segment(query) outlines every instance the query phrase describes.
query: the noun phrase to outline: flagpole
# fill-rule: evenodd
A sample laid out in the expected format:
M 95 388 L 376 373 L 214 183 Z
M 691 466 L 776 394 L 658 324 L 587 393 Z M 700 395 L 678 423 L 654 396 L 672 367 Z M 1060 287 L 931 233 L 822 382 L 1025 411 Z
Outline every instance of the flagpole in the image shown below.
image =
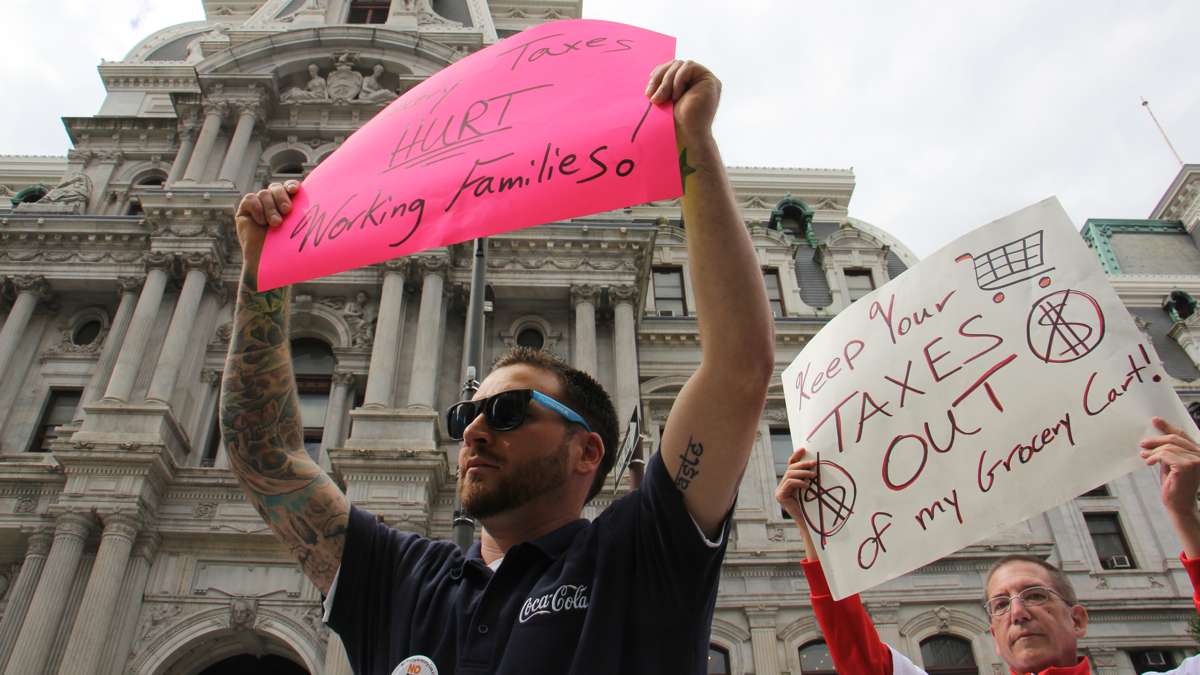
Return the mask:
M 467 343 L 467 357 L 462 394 L 464 400 L 472 398 L 479 387 L 478 377 L 481 370 L 485 297 L 486 271 L 486 238 L 477 238 L 474 243 L 474 254 L 472 266 L 472 276 L 466 321 Z M 462 509 L 458 491 L 456 487 L 454 501 L 453 524 L 453 540 L 460 549 L 464 551 L 468 549 L 474 540 L 475 520 Z

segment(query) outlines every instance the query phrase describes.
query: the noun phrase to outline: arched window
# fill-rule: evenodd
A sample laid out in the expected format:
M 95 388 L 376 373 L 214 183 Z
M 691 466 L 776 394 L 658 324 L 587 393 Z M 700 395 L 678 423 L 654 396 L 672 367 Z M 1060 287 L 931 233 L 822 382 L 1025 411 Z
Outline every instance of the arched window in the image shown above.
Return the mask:
M 273 155 L 270 160 L 270 173 L 279 180 L 303 177 L 308 157 L 301 151 L 294 149 L 287 149 Z
M 729 675 L 732 671 L 729 653 L 726 649 L 714 644 L 710 644 L 708 652 L 707 675 Z
M 156 171 L 152 171 L 141 176 L 134 181 L 133 188 L 161 187 L 165 184 L 166 176 L 160 172 Z M 135 196 L 130 198 L 128 206 L 126 210 L 126 215 L 142 215 L 144 212 L 143 207 L 139 198 Z
M 935 635 L 925 640 L 920 643 L 921 654 L 925 669 L 930 675 L 978 675 L 979 671 L 975 662 L 970 642 L 961 638 L 949 635 Z
M 545 344 L 545 338 L 541 331 L 533 327 L 527 327 L 520 330 L 516 338 L 517 345 L 535 350 L 541 350 Z
M 305 448 L 314 461 L 319 461 L 322 438 L 325 426 L 335 361 L 331 348 L 323 341 L 312 338 L 297 338 L 291 344 L 293 363 L 300 403 Z
M 816 640 L 799 647 L 800 672 L 804 675 L 837 675 L 827 644 L 821 640 Z

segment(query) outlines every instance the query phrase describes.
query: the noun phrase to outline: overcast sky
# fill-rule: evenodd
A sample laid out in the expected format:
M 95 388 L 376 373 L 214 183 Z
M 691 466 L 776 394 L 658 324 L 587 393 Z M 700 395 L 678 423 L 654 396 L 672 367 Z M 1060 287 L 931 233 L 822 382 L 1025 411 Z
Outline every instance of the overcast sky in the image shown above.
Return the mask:
M 584 16 L 632 23 L 680 37 L 678 53 L 710 66 L 726 85 L 716 130 L 727 164 L 758 166 L 853 168 L 858 181 L 849 213 L 889 231 L 923 257 L 972 228 L 1051 195 L 1058 195 L 1078 226 L 1091 217 L 1146 218 L 1180 168 L 1139 101 L 1146 96 L 1184 161 L 1200 162 L 1200 81 L 1196 74 L 1195 30 L 1200 24 L 1200 2 L 1015 2 L 812 2 L 788 0 L 584 0 Z M 96 70 L 101 59 L 118 60 L 140 40 L 162 27 L 203 18 L 200 0 L 62 0 L 58 2 L 7 0 L 0 28 L 0 79 L 5 101 L 0 110 L 0 154 L 65 154 L 69 144 L 60 117 L 95 114 L 104 95 Z

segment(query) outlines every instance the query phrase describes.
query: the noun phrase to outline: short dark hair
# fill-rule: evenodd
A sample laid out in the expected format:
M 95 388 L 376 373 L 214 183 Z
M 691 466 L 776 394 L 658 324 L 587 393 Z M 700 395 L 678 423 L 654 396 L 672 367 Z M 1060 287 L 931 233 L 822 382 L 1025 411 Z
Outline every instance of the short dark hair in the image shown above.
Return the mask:
M 592 376 L 571 366 L 562 359 L 548 352 L 521 346 L 512 348 L 493 362 L 493 369 L 516 365 L 526 365 L 552 373 L 557 377 L 561 388 L 560 399 L 563 404 L 578 412 L 601 438 L 604 453 L 585 502 L 590 501 L 602 488 L 606 479 L 614 464 L 618 438 L 618 423 L 615 410 L 610 396 Z
M 1040 567 L 1049 574 L 1052 589 L 1058 593 L 1068 605 L 1073 606 L 1078 604 L 1076 593 L 1069 579 L 1063 571 L 1057 567 L 1036 556 L 1024 554 L 1010 554 L 1000 558 L 990 567 L 985 582 L 985 602 L 990 598 L 986 598 L 992 577 L 1003 567 L 1011 563 L 1018 562 L 1028 563 Z

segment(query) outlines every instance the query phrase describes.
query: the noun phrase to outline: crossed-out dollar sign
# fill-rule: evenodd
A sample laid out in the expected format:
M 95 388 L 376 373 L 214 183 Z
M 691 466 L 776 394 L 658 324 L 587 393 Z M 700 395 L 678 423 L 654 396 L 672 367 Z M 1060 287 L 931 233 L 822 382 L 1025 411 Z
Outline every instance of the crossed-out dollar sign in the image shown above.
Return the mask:
M 1030 349 L 1039 359 L 1047 363 L 1065 363 L 1075 361 L 1088 355 L 1100 344 L 1105 332 L 1105 319 L 1098 302 L 1090 295 L 1081 291 L 1069 289 L 1050 293 L 1034 302 L 1027 320 L 1027 338 Z
M 820 459 L 818 454 L 816 469 L 817 475 L 799 495 L 804 518 L 810 529 L 820 535 L 822 546 L 846 524 L 853 513 L 857 493 L 856 484 L 850 473 L 836 463 Z M 815 508 L 816 514 L 811 513 L 810 504 Z

